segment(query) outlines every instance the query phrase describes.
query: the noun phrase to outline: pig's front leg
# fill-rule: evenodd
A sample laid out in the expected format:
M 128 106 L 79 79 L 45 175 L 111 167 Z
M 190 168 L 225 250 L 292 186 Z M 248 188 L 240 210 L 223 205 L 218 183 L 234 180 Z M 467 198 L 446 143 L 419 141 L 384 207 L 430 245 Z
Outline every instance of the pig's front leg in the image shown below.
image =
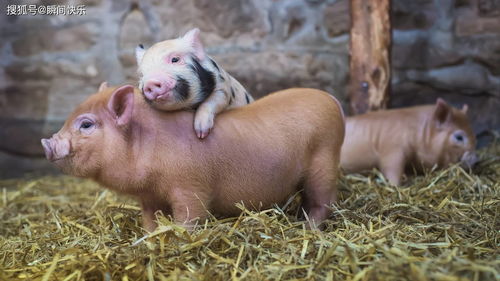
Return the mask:
M 156 228 L 158 225 L 155 220 L 155 218 L 154 211 L 148 210 L 144 210 L 143 208 L 142 213 L 142 227 L 148 232 L 153 232 Z
M 227 93 L 222 90 L 216 90 L 199 106 L 196 112 L 194 122 L 194 127 L 197 137 L 201 139 L 205 138 L 213 127 L 215 115 L 222 111 L 227 107 L 229 103 L 229 99 Z
M 148 200 L 150 201 L 141 200 L 143 229 L 144 228 L 147 232 L 152 232 L 156 229 L 157 225 L 155 213 L 161 210 L 165 216 L 169 215 L 171 214 L 166 211 L 167 210 L 166 206 L 161 206 L 167 204 L 160 204 L 156 202 L 152 201 Z
M 400 184 L 402 175 L 404 171 L 405 165 L 405 156 L 403 152 L 391 152 L 388 154 L 382 154 L 384 155 L 380 161 L 380 168 L 385 177 L 388 179 L 389 183 L 395 186 L 399 186 Z
M 155 211 L 149 209 L 147 210 L 143 209 L 142 212 L 142 217 L 143 227 L 146 231 L 151 232 L 152 232 L 156 229 L 157 225 L 156 220 L 155 222 L 155 217 L 154 213 Z

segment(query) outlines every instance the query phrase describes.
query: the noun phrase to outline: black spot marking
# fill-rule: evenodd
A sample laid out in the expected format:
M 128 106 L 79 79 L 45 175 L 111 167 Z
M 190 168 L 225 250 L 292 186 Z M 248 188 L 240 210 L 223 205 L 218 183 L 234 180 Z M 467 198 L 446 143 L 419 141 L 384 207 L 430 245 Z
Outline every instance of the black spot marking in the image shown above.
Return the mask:
M 223 74 L 219 74 L 219 78 L 223 83 L 225 80 L 225 78 L 221 75 Z
M 189 65 L 189 66 L 194 73 L 196 74 L 199 79 L 200 83 L 200 89 L 201 87 L 200 93 L 202 98 L 199 100 L 203 101 L 214 91 L 215 87 L 215 78 L 214 73 L 209 71 L 205 69 L 195 57 L 192 57 L 192 62 L 194 63 Z
M 190 89 L 190 85 L 188 81 L 185 79 L 179 76 L 176 79 L 176 85 L 174 89 L 176 93 L 178 93 L 179 96 L 181 100 L 186 100 L 189 96 Z
M 210 59 L 210 60 L 213 65 L 217 70 L 218 71 L 220 72 L 220 70 L 218 66 L 214 60 Z
M 235 93 L 233 88 L 231 86 L 231 92 L 232 98 L 235 98 Z
M 139 46 L 141 49 L 145 49 L 144 48 L 143 44 L 139 44 Z
M 245 95 L 247 104 L 251 103 L 250 102 L 250 99 L 248 93 L 245 92 Z

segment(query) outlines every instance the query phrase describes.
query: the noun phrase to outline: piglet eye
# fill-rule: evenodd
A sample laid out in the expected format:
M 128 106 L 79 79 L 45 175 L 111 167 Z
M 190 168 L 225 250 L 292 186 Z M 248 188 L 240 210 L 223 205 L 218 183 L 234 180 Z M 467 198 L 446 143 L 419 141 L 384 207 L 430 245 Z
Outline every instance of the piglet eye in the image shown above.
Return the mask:
M 173 57 L 171 60 L 172 63 L 176 63 L 180 61 L 180 58 L 178 57 Z
M 94 124 L 90 121 L 82 121 L 82 123 L 80 125 L 80 129 L 87 129 L 91 128 Z
M 462 144 L 466 142 L 466 137 L 462 132 L 458 132 L 453 134 L 453 138 L 456 143 Z

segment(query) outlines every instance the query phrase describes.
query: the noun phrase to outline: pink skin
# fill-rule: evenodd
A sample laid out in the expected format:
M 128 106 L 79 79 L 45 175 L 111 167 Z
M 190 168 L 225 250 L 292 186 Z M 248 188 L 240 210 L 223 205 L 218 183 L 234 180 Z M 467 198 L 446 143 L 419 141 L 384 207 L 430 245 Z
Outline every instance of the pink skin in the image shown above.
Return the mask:
M 59 134 L 54 134 L 52 138 L 48 139 L 43 139 L 41 140 L 45 153 L 47 159 L 51 161 L 56 161 L 64 158 L 69 154 L 70 150 L 70 144 L 67 138 L 60 138 Z
M 173 94 L 173 90 L 176 84 L 176 80 L 167 73 L 162 71 L 159 71 L 149 75 L 144 85 L 143 92 L 146 98 L 152 101 L 161 102 L 165 102 L 171 99 Z M 164 57 L 163 60 L 166 65 L 174 65 L 185 66 L 185 61 L 182 55 L 178 53 L 173 53 Z
M 146 98 L 152 101 L 166 101 L 172 98 L 173 92 L 174 86 L 175 88 L 176 83 L 175 79 L 164 73 L 158 73 L 151 75 L 144 85 L 143 91 Z

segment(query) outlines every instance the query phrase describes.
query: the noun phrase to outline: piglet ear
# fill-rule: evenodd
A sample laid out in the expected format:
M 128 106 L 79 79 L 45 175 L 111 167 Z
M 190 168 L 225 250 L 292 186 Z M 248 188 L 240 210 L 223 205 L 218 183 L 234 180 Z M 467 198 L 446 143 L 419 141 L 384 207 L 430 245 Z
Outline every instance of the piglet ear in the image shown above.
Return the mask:
M 198 28 L 194 28 L 186 33 L 182 38 L 184 40 L 194 48 L 194 51 L 195 55 L 199 60 L 203 60 L 205 57 L 205 51 L 201 42 L 200 37 L 200 31 Z
M 131 119 L 134 103 L 134 87 L 130 85 L 126 85 L 116 89 L 112 94 L 109 100 L 107 105 L 108 109 L 116 121 L 117 125 L 121 126 L 129 123 Z
M 451 114 L 451 109 L 449 105 L 442 99 L 438 98 L 436 103 L 434 112 L 433 117 L 435 121 L 436 121 L 438 125 L 441 125 L 448 121 L 449 118 Z
M 136 60 L 138 65 L 140 64 L 144 55 L 146 51 L 143 45 L 141 44 L 140 44 L 135 48 L 135 52 Z
M 98 92 L 100 92 L 108 88 L 108 86 L 107 81 L 105 81 L 101 83 L 99 87 Z
M 468 111 L 468 105 L 466 104 L 464 104 L 461 110 L 465 115 Z

